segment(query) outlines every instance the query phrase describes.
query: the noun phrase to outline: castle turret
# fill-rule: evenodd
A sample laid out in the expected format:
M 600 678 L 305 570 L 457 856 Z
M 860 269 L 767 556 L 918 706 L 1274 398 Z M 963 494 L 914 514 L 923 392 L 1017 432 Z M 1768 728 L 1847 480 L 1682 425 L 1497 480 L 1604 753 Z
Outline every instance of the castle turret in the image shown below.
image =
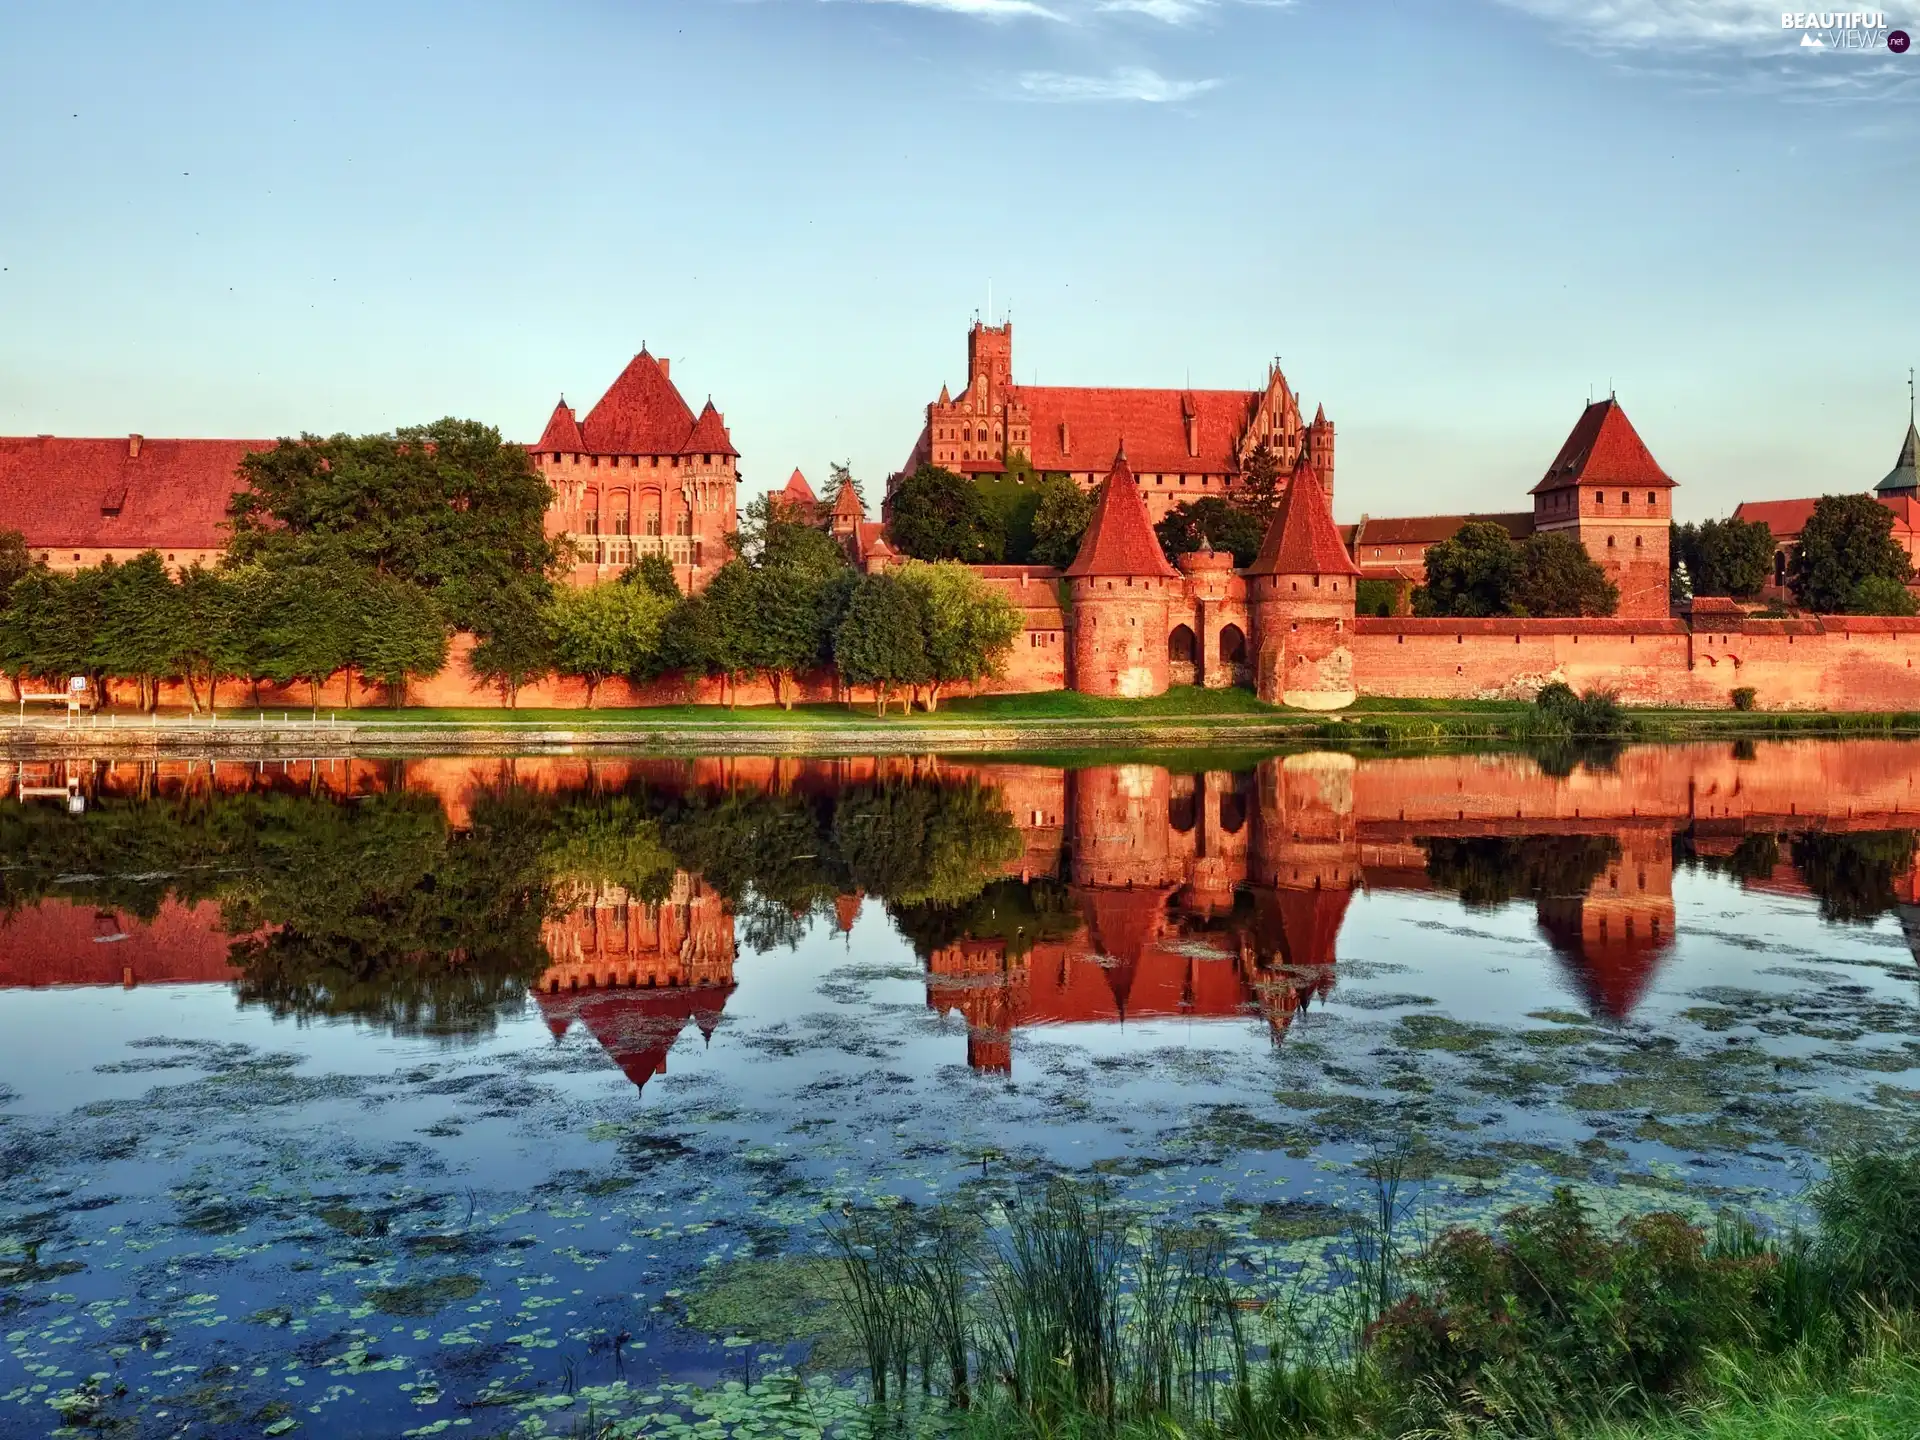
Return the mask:
M 1143 496 L 1127 464 L 1123 445 L 1095 503 L 1078 555 L 1064 572 L 1071 585 L 1072 623 L 1072 688 L 1086 694 L 1135 698 L 1164 694 L 1169 684 L 1169 599 L 1180 577 L 1166 559 L 1149 522 Z
M 1544 477 L 1533 489 L 1535 532 L 1564 532 L 1578 541 L 1619 590 L 1617 616 L 1666 619 L 1670 613 L 1669 537 L 1672 520 L 1671 493 L 1676 483 L 1658 466 L 1616 399 L 1589 403 Z
M 1315 710 L 1339 709 L 1354 702 L 1356 694 L 1351 638 L 1355 609 L 1355 586 L 1360 572 L 1340 539 L 1315 466 L 1298 466 L 1256 559 L 1246 572 L 1256 639 L 1255 686 L 1261 700 Z

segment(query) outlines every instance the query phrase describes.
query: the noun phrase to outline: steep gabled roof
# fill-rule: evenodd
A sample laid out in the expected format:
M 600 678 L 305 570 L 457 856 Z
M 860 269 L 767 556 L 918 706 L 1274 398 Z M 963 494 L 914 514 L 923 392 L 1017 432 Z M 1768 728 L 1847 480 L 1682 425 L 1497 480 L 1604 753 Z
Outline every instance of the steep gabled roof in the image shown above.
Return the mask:
M 1257 557 L 1244 573 L 1251 575 L 1299 574 L 1304 575 L 1357 575 L 1361 573 L 1342 542 L 1325 493 L 1312 466 L 1301 465 L 1293 473 L 1277 514 L 1269 525 Z
M 1874 488 L 1879 494 L 1920 490 L 1920 430 L 1911 422 L 1894 469 Z
M 1615 398 L 1589 403 L 1547 472 L 1530 492 L 1535 494 L 1576 485 L 1619 485 L 1631 488 L 1674 488 L 1675 482 L 1660 469 Z
M 1098 495 L 1077 556 L 1064 572 L 1067 577 L 1096 576 L 1156 577 L 1173 578 L 1178 573 L 1166 558 L 1153 531 L 1142 495 L 1121 449 Z
M 1126 442 L 1133 462 L 1148 473 L 1231 473 L 1239 470 L 1237 444 L 1264 392 L 1078 387 L 1013 386 L 1010 399 L 1027 407 L 1030 420 L 1029 461 L 1040 471 L 1085 471 Z M 1197 421 L 1197 454 L 1189 454 L 1187 419 Z M 1063 424 L 1068 448 L 1062 449 Z
M 595 454 L 679 454 L 695 424 L 695 416 L 658 361 L 643 349 L 629 364 L 582 422 L 583 450 Z
M 680 450 L 681 454 L 701 453 L 737 457 L 739 453 L 733 447 L 722 417 L 709 398 L 697 421 Z
M 815 493 L 801 470 L 796 467 L 781 493 L 781 498 L 789 503 L 814 505 L 818 503 Z
M 857 491 L 852 484 L 842 486 L 832 512 L 836 518 L 856 523 L 863 521 L 865 517 L 864 507 Z
M 562 398 L 558 403 L 540 439 L 534 447 L 536 451 L 558 453 L 582 453 L 586 447 L 575 413 Z
M 30 549 L 92 548 L 219 549 L 228 544 L 227 507 L 232 494 L 243 487 L 236 472 L 246 453 L 273 449 L 276 441 L 207 439 L 60 438 L 0 436 L 0 525 L 21 531 Z

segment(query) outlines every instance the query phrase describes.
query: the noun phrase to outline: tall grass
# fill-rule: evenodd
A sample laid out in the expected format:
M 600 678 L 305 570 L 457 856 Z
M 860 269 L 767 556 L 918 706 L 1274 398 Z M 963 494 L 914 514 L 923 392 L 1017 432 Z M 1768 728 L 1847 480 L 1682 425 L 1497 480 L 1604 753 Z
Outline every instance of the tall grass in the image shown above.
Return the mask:
M 1358 1436 L 1624 1436 L 1734 1416 L 1825 1413 L 1822 1396 L 1882 1375 L 1910 1387 L 1909 1408 L 1920 1414 L 1920 1151 L 1845 1153 L 1811 1195 L 1816 1227 L 1782 1234 L 1730 1215 L 1705 1228 L 1670 1213 L 1643 1214 L 1603 1231 L 1569 1191 L 1509 1213 L 1492 1233 L 1454 1228 L 1409 1249 L 1411 1144 L 1380 1145 L 1363 1162 L 1375 1203 L 1347 1237 L 1328 1292 L 1252 1280 L 1217 1229 L 1158 1226 L 1116 1204 L 1106 1188 L 1059 1181 L 1013 1198 L 992 1221 L 940 1209 L 849 1212 L 831 1231 L 844 1273 L 843 1308 L 864 1345 L 876 1420 L 968 1436 L 1211 1437 L 1215 1440 L 1358 1440 Z

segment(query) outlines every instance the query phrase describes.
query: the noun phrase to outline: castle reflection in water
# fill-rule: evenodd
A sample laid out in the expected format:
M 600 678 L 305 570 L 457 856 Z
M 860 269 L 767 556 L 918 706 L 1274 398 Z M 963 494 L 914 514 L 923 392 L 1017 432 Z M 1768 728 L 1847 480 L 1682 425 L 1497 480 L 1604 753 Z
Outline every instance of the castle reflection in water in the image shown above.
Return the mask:
M 69 791 L 91 802 L 279 791 L 329 800 L 403 792 L 433 796 L 455 833 L 468 827 L 475 798 L 509 788 L 547 796 L 694 791 L 828 797 L 853 784 L 978 782 L 1009 815 L 1020 842 L 970 905 L 948 906 L 940 924 L 893 915 L 923 960 L 929 1006 L 965 1018 L 970 1065 L 1005 1072 L 1023 1026 L 1171 1018 L 1262 1021 L 1279 1037 L 1299 1010 L 1336 984 L 1341 929 L 1355 892 L 1451 892 L 1471 904 L 1531 903 L 1539 930 L 1598 1016 L 1628 1017 L 1675 940 L 1675 860 L 1731 868 L 1748 889 L 1810 896 L 1811 860 L 1771 836 L 1865 837 L 1920 828 L 1920 745 L 1866 741 L 1640 747 L 1559 773 L 1518 754 L 1362 758 L 1315 752 L 1268 759 L 1252 771 L 1181 773 L 1139 763 L 1078 769 L 929 759 L 434 759 L 399 761 L 55 763 L 0 766 L 9 804 L 60 804 Z M 555 1037 L 583 1025 L 638 1087 L 664 1070 L 670 1048 L 689 1024 L 710 1037 L 735 990 L 737 907 L 700 875 L 678 868 L 663 893 L 645 901 L 606 881 L 580 881 L 545 921 L 535 999 Z M 144 919 L 121 908 L 54 896 L 0 910 L 0 987 L 238 981 L 218 902 L 170 896 Z M 1916 935 L 1920 883 L 1909 835 L 1881 881 L 1882 899 Z M 879 906 L 855 888 L 824 907 L 843 931 Z

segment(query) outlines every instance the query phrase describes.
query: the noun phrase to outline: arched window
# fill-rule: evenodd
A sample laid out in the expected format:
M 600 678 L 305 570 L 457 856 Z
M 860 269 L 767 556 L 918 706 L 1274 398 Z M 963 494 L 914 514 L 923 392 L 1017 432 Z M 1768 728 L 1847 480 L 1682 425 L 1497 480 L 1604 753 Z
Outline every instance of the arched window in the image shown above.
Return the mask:
M 590 489 L 585 492 L 583 499 L 583 532 L 591 536 L 600 534 L 599 493 L 596 489 Z
M 1616 540 L 1614 536 L 1610 535 L 1607 538 L 1607 548 L 1611 549 L 1615 548 Z
M 656 537 L 662 534 L 662 498 L 659 490 L 648 490 L 640 493 L 639 506 L 643 534 Z
M 988 430 L 983 426 L 978 429 L 977 434 L 977 440 L 984 443 L 988 438 Z
M 1168 643 L 1169 660 L 1175 663 L 1192 664 L 1196 657 L 1196 638 L 1192 629 L 1184 624 L 1180 624 L 1172 631 Z
M 1643 537 L 1635 536 L 1634 546 L 1637 550 L 1643 548 Z
M 1221 630 L 1219 638 L 1219 657 L 1226 663 L 1236 665 L 1246 663 L 1246 642 L 1244 633 L 1237 625 L 1229 623 Z
M 611 514 L 611 533 L 617 536 L 625 536 L 631 534 L 631 511 L 628 493 L 624 491 L 614 491 L 608 497 Z

